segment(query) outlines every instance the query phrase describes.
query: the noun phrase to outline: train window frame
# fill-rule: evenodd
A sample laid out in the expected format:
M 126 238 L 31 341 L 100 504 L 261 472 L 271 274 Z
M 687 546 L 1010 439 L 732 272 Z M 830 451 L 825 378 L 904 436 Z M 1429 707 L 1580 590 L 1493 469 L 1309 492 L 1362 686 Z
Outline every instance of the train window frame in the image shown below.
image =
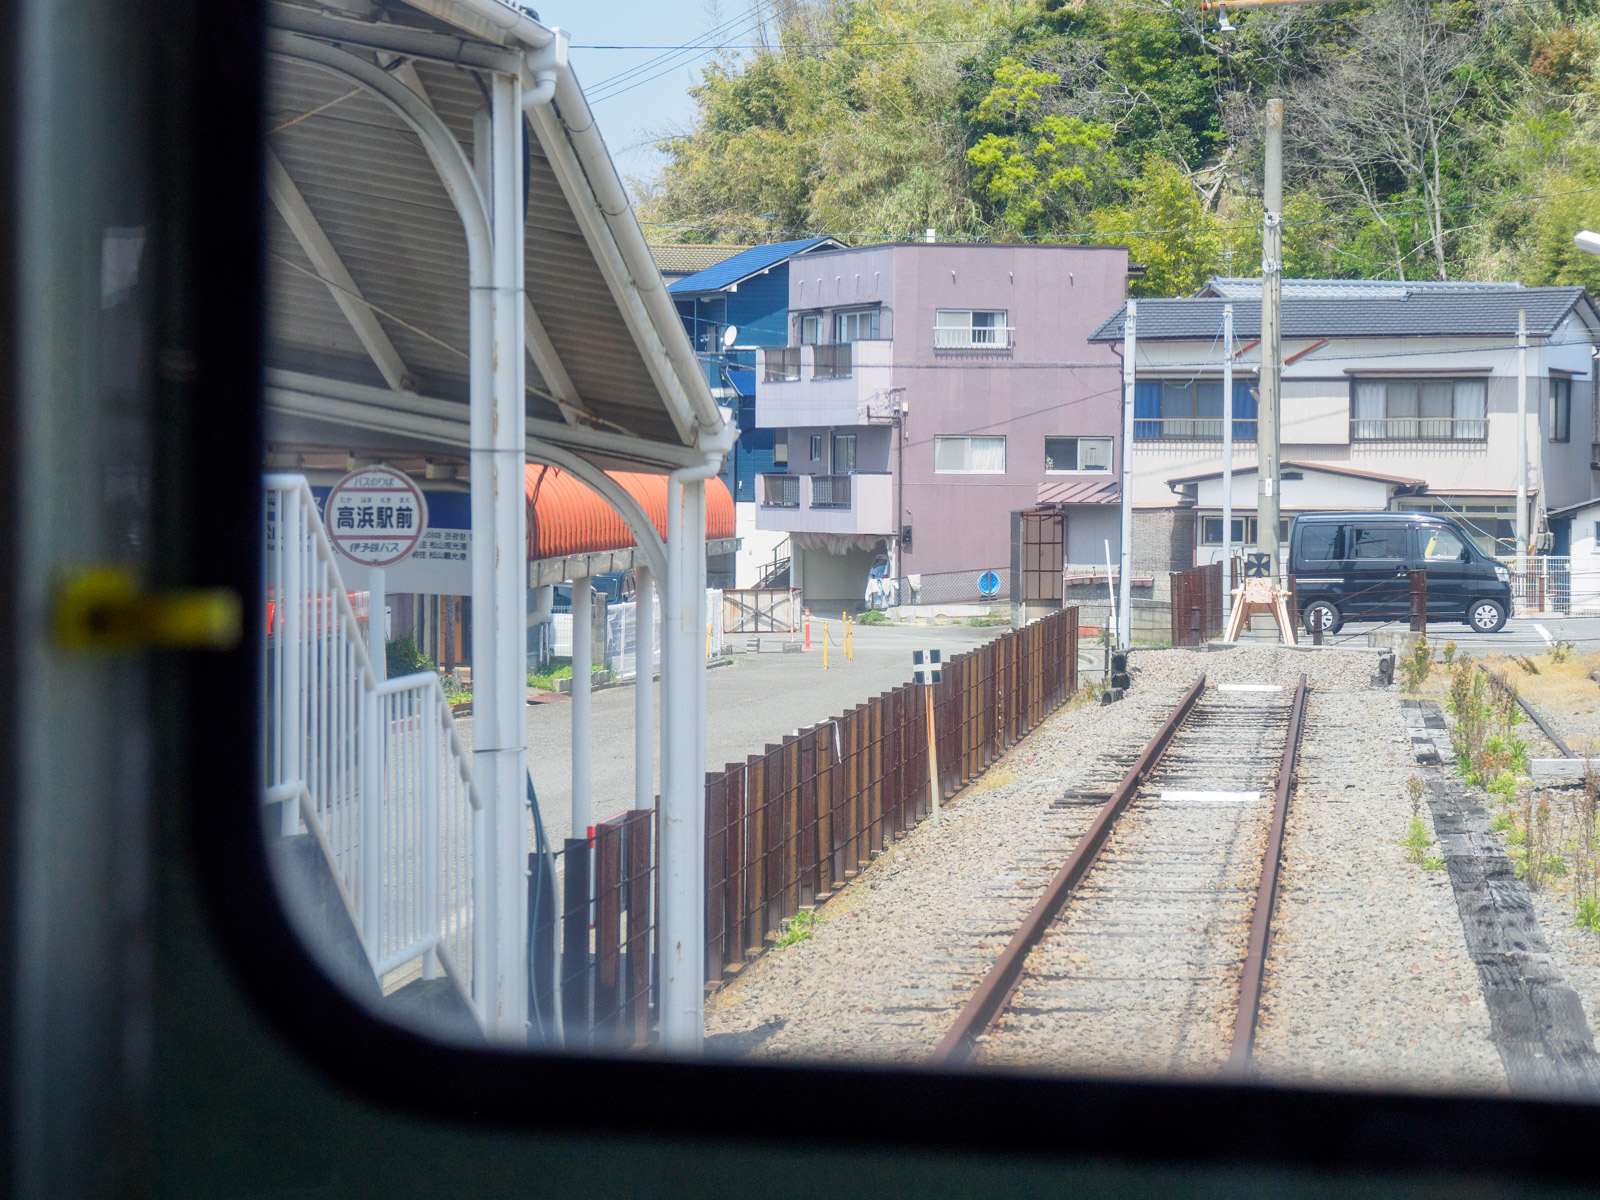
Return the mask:
M 448 1124 L 511 1131 L 787 1142 L 795 1113 L 806 1113 L 807 1141 L 820 1146 L 1117 1161 L 1139 1165 L 1246 1166 L 1360 1173 L 1428 1171 L 1572 1181 L 1584 1179 L 1576 1156 L 1600 1108 L 1582 1101 L 1217 1082 L 1161 1081 L 856 1065 L 783 1065 L 445 1046 L 383 1022 L 348 997 L 320 970 L 293 931 L 274 884 L 256 804 L 226 800 L 255 796 L 259 666 L 253 646 L 184 659 L 168 719 L 179 761 L 187 865 L 222 960 L 268 1027 L 340 1088 L 382 1109 Z M 165 366 L 185 437 L 172 454 L 181 487 L 162 499 L 184 580 L 235 588 L 246 600 L 246 628 L 260 627 L 259 556 L 251 534 L 260 511 L 264 189 L 261 144 L 238 131 L 259 129 L 264 33 L 261 8 L 218 6 L 189 61 L 182 147 L 195 163 L 181 195 L 183 305 L 194 355 Z

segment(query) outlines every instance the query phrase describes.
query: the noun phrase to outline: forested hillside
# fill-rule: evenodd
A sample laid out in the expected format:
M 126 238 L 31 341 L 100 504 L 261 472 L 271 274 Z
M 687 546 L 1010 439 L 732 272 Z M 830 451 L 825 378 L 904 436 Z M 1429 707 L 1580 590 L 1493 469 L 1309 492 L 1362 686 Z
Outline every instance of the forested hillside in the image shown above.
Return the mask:
M 721 58 L 703 74 L 693 131 L 667 142 L 670 165 L 640 190 L 641 212 L 655 241 L 756 241 L 819 231 L 857 242 L 915 236 L 933 226 L 942 238 L 1115 240 L 1149 266 L 1144 295 L 1188 294 L 1210 273 L 1258 274 L 1262 101 L 1281 94 L 1286 104 L 1285 268 L 1289 274 L 1405 278 L 1488 278 L 1600 286 L 1600 261 L 1571 247 L 1573 231 L 1600 223 L 1600 0 L 1430 3 L 1408 0 L 1232 9 L 1229 32 L 1188 0 L 765 0 L 771 48 Z

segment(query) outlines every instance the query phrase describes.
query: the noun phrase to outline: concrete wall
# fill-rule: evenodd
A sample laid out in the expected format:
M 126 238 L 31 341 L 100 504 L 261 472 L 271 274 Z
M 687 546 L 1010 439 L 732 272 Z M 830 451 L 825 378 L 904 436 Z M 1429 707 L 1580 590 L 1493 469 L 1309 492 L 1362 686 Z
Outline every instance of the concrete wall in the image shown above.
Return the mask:
M 1188 509 L 1135 510 L 1132 517 L 1132 572 L 1136 575 L 1168 572 L 1187 569 L 1194 565 L 1195 531 L 1193 511 Z

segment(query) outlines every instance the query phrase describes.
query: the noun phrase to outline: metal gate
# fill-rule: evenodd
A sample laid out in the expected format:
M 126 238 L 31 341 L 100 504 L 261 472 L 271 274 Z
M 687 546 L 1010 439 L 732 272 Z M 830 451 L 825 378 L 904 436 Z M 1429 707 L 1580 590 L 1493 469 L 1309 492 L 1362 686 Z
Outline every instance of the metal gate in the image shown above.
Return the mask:
M 723 622 L 725 634 L 748 633 L 784 633 L 797 631 L 798 593 L 795 589 L 756 589 L 724 589 L 723 594 Z
M 1064 551 L 1066 539 L 1066 517 L 1058 511 L 1022 512 L 1022 558 L 1021 562 L 1022 590 L 1021 600 L 1025 603 L 1061 603 L 1063 596 Z

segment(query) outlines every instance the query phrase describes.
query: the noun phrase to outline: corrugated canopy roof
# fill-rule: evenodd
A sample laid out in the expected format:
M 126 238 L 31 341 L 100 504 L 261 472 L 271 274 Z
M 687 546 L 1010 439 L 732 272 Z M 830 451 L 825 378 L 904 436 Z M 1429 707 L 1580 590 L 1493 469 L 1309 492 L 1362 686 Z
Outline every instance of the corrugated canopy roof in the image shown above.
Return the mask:
M 614 508 L 581 481 L 554 467 L 529 464 L 526 469 L 528 561 L 625 548 L 636 544 L 635 536 Z M 668 481 L 665 475 L 613 472 L 609 476 L 633 497 L 663 538 L 667 537 Z M 722 480 L 713 478 L 706 485 L 707 540 L 725 539 L 735 537 L 735 510 L 731 495 Z
M 821 247 L 840 248 L 844 244 L 831 237 L 813 237 L 758 246 L 737 254 L 703 270 L 672 283 L 668 289 L 674 296 L 721 290 L 795 256 Z
M 278 1 L 269 4 L 269 20 L 280 38 L 269 61 L 267 134 L 270 206 L 267 215 L 269 313 L 266 356 L 269 370 L 329 381 L 328 396 L 345 395 L 336 385 L 380 389 L 400 401 L 448 401 L 466 407 L 469 387 L 468 252 L 462 220 L 419 137 L 384 99 L 283 50 L 283 37 L 311 39 L 382 69 L 427 103 L 471 160 L 475 117 L 487 106 L 488 55 L 515 63 L 523 50 L 486 27 L 474 37 L 470 21 L 452 25 L 400 0 L 381 0 L 366 7 L 370 19 L 352 20 L 348 9 Z M 549 424 L 548 439 L 605 466 L 628 462 L 630 456 L 599 453 L 576 433 L 591 429 L 636 440 L 634 463 L 651 463 L 651 444 L 675 451 L 654 465 L 673 466 L 694 436 L 683 429 L 682 398 L 714 415 L 715 408 L 682 329 L 672 310 L 631 211 L 611 212 L 595 197 L 592 165 L 580 162 L 571 130 L 592 123 L 579 92 L 557 92 L 556 104 L 525 124 L 525 264 L 528 313 L 527 416 Z M 412 38 L 465 48 L 461 55 L 383 51 L 384 39 Z M 376 336 L 348 314 L 352 300 L 376 319 Z M 677 421 L 668 402 L 667 386 L 679 397 Z M 639 238 L 635 249 L 617 231 L 624 226 Z M 430 12 L 450 13 L 450 5 L 429 1 Z
M 1549 337 L 1575 309 L 1592 328 L 1600 328 L 1600 315 L 1582 287 L 1545 287 L 1535 288 L 1466 290 L 1434 289 L 1411 291 L 1404 297 L 1285 298 L 1282 307 L 1282 337 L 1289 338 L 1452 336 L 1513 337 L 1517 332 L 1519 310 L 1526 309 L 1529 334 Z M 1137 336 L 1140 341 L 1213 339 L 1221 335 L 1225 299 L 1217 298 L 1139 299 L 1137 311 Z M 1234 301 L 1234 335 L 1242 340 L 1260 337 L 1260 305 Z M 1123 340 L 1125 304 L 1089 338 L 1093 343 Z
M 1055 482 L 1046 482 L 1039 487 L 1036 498 L 1036 504 L 1077 505 L 1114 505 L 1120 502 L 1120 486 L 1118 481 L 1109 479 L 1069 479 Z

